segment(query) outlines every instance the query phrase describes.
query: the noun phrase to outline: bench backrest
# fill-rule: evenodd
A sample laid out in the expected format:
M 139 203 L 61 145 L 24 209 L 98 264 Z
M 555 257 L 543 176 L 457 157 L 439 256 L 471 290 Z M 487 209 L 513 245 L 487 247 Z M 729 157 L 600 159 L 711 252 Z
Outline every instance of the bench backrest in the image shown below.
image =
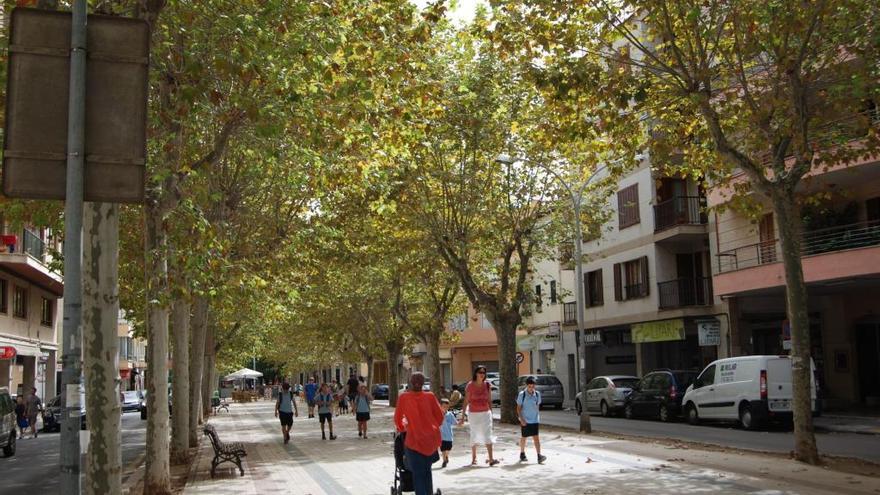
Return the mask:
M 204 434 L 208 436 L 212 444 L 212 447 L 216 450 L 222 449 L 223 444 L 220 440 L 218 436 L 215 428 L 211 425 L 206 425 L 204 428 Z

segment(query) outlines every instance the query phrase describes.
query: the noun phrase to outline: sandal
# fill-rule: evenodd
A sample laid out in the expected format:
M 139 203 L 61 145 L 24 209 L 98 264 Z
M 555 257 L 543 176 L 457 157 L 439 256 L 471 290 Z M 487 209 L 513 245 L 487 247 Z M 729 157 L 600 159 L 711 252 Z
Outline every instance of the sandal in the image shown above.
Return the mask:
M 500 463 L 501 462 L 497 459 L 490 460 L 492 461 L 487 460 L 487 464 L 488 463 L 490 467 L 494 466 Z
M 477 466 L 477 460 L 475 459 L 473 459 L 471 464 L 469 465 L 473 466 Z

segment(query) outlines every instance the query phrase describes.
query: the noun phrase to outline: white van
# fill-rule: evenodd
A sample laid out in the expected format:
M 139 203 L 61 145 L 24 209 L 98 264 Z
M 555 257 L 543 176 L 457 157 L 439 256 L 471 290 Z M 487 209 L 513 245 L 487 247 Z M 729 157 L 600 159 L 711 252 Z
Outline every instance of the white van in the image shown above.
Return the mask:
M 746 429 L 753 429 L 768 421 L 790 419 L 792 415 L 792 377 L 791 360 L 789 356 L 742 356 L 717 360 L 706 367 L 686 392 L 683 401 L 685 416 L 691 424 L 697 424 L 702 420 L 725 421 L 737 421 Z M 815 368 L 812 364 L 811 385 L 812 407 L 814 414 L 818 414 Z

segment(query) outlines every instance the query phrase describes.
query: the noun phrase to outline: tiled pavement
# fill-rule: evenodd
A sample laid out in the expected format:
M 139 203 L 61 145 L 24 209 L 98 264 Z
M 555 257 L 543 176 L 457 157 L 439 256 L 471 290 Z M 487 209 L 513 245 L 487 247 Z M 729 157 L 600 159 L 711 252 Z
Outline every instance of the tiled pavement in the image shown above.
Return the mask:
M 456 428 L 453 454 L 448 468 L 434 467 L 434 485 L 446 494 L 481 495 L 516 493 L 572 494 L 667 493 L 826 493 L 816 489 L 792 490 L 789 483 L 770 479 L 772 475 L 747 476 L 700 466 L 698 460 L 685 465 L 684 459 L 666 459 L 672 452 L 655 452 L 652 456 L 627 452 L 626 446 L 636 443 L 585 436 L 559 430 L 542 432 L 543 449 L 549 460 L 543 465 L 534 464 L 534 452 L 530 443 L 527 452 L 532 462 L 518 463 L 518 429 L 496 424 L 498 456 L 504 461 L 497 467 L 471 467 L 466 428 Z M 211 446 L 204 438 L 184 492 L 188 494 L 295 494 L 302 495 L 389 494 L 394 474 L 391 408 L 374 406 L 368 440 L 358 438 L 354 416 L 335 417 L 337 441 L 322 440 L 317 419 L 296 418 L 291 444 L 283 445 L 278 421 L 273 414 L 273 403 L 265 402 L 232 405 L 229 411 L 211 419 L 223 441 L 243 441 L 248 451 L 243 478 L 231 463 L 220 465 L 214 479 L 210 478 Z M 485 459 L 485 451 L 480 449 L 479 460 Z M 692 450 L 688 455 L 704 456 Z

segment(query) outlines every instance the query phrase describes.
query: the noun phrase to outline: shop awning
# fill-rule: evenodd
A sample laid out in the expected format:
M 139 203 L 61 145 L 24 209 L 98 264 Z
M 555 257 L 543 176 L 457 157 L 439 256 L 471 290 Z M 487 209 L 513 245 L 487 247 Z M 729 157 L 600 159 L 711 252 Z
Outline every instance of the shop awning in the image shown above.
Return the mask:
M 42 355 L 42 353 L 38 345 L 33 345 L 10 339 L 6 339 L 0 338 L 0 346 L 9 346 L 14 347 L 16 351 L 16 355 L 38 357 Z

